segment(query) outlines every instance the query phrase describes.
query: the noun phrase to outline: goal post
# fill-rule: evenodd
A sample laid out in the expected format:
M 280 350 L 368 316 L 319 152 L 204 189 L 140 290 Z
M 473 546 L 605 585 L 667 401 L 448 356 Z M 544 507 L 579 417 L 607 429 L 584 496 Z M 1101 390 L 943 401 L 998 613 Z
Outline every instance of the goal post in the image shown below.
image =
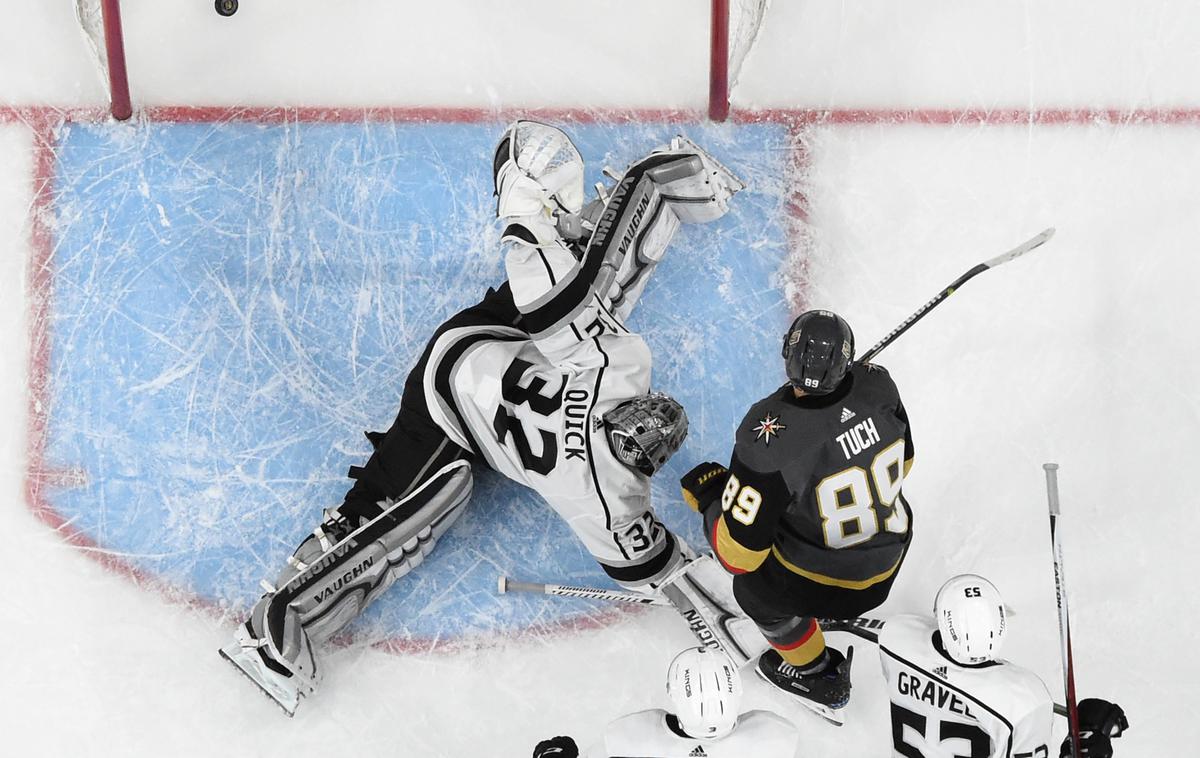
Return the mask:
M 711 0 L 711 27 L 709 93 L 708 113 L 710 120 L 719 122 L 728 119 L 730 107 L 730 98 L 744 63 L 758 39 L 771 0 Z
M 112 116 L 118 120 L 128 120 L 132 114 L 132 108 L 126 63 L 119 0 L 75 0 L 76 16 L 103 73 L 107 80 Z

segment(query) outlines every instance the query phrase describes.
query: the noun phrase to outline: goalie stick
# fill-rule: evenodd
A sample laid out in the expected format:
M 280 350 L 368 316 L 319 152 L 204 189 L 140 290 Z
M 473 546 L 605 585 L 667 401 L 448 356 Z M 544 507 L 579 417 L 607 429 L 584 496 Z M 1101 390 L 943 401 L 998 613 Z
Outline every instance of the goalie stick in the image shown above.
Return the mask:
M 511 592 L 539 594 L 561 597 L 570 597 L 649 606 L 675 607 L 670 601 L 660 595 L 646 595 L 616 590 L 547 583 L 517 581 L 501 574 L 498 581 L 498 593 L 505 594 Z M 823 631 L 848 633 L 877 644 L 879 632 L 884 626 L 884 620 L 868 617 L 858 617 L 849 619 L 817 619 Z M 1067 716 L 1067 708 L 1056 703 L 1053 705 L 1056 715 Z
M 856 361 L 861 364 L 867 363 L 940 303 L 956 292 L 962 285 L 979 274 L 1015 259 L 1039 247 L 1052 238 L 1055 232 L 1055 228 L 1049 228 L 1034 237 L 1009 251 L 974 266 L 931 299 L 906 319 Z
M 1064 568 L 1063 564 L 1061 534 L 1058 529 L 1058 523 L 1060 512 L 1057 477 L 1058 463 L 1046 463 L 1042 465 L 1045 471 L 1053 558 L 1057 608 L 1058 612 L 1066 703 L 1065 714 L 1067 718 L 1071 747 L 1070 755 L 1074 758 L 1079 757 L 1080 731 L 1073 668 L 1073 661 Z

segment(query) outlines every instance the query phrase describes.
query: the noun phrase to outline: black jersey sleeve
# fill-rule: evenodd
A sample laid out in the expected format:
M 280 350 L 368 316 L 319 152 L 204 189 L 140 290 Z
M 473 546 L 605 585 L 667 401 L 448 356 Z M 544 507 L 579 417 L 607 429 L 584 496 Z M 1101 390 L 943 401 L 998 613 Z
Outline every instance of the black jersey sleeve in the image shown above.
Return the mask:
M 906 476 L 911 469 L 914 461 L 914 450 L 911 429 L 907 412 L 902 401 L 897 394 L 897 404 L 896 415 L 899 420 L 903 422 L 905 430 L 905 441 L 904 445 L 905 455 L 904 472 Z
M 730 471 L 720 498 L 720 508 L 710 508 L 706 514 L 706 532 L 715 554 L 727 570 L 735 574 L 751 572 L 759 568 L 769 555 L 777 529 L 791 499 L 791 493 L 780 471 L 761 471 L 747 464 L 739 453 L 740 445 L 735 447 L 731 460 Z

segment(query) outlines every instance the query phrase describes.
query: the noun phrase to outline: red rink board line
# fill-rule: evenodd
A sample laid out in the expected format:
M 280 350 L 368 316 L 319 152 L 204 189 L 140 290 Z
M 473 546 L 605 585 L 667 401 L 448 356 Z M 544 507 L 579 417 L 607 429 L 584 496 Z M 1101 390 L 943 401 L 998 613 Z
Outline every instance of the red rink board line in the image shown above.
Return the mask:
M 83 473 L 53 470 L 45 462 L 51 350 L 50 316 L 53 293 L 53 190 L 57 128 L 64 124 L 116 123 L 104 107 L 0 106 L 0 124 L 24 124 L 33 134 L 32 200 L 29 217 L 31 251 L 27 279 L 29 331 L 27 458 L 25 485 L 26 504 L 36 518 L 105 569 L 161 596 L 165 601 L 203 612 L 220 621 L 230 621 L 231 609 L 174 586 L 100 546 L 55 510 L 44 491 L 82 482 Z M 733 123 L 779 123 L 789 125 L 794 140 L 790 172 L 797 180 L 786 205 L 791 221 L 786 225 L 789 242 L 795 250 L 805 249 L 808 205 L 800 180 L 810 163 L 803 132 L 808 127 L 831 125 L 903 125 L 907 124 L 1005 126 L 1030 125 L 1200 125 L 1200 108 L 1163 109 L 780 109 L 732 112 Z M 646 122 L 699 123 L 707 118 L 701 110 L 544 108 L 514 109 L 385 107 L 379 108 L 184 106 L 157 106 L 136 111 L 134 123 L 448 123 L 505 122 L 520 117 L 579 123 L 639 123 Z M 376 642 L 371 646 L 390 653 L 447 652 L 499 643 L 501 636 L 451 640 L 417 640 L 397 637 Z M 584 617 L 551 623 L 524 631 L 528 637 L 606 627 L 619 618 L 645 611 L 635 606 L 613 606 Z M 791 276 L 794 310 L 801 310 L 807 274 L 805 256 L 796 256 Z M 334 642 L 350 645 L 354 638 L 345 635 Z
M 277 123 L 297 122 L 318 123 L 396 122 L 401 123 L 470 123 L 491 121 L 504 122 L 521 116 L 582 123 L 632 123 L 665 121 L 694 124 L 707 119 L 702 110 L 654 109 L 511 108 L 501 109 L 446 107 L 179 106 L 152 106 L 135 111 L 135 123 L 207 123 L 230 122 Z M 1033 109 L 1011 108 L 821 109 L 791 109 L 735 110 L 730 117 L 734 123 L 783 123 L 795 126 L 866 124 L 996 125 L 1200 125 L 1200 107 L 1168 108 L 1043 108 Z M 0 122 L 44 123 L 48 119 L 71 123 L 97 123 L 112 120 L 104 107 L 0 106 Z

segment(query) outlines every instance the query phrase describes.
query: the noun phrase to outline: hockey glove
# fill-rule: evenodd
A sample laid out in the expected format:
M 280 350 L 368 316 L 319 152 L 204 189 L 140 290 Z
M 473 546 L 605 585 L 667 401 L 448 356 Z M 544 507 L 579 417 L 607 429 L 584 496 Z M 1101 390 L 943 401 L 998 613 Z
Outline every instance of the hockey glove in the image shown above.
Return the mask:
M 532 758 L 579 758 L 578 746 L 570 736 L 557 736 L 550 739 L 539 742 L 534 749 Z
M 694 510 L 703 513 L 711 503 L 715 501 L 718 495 L 725 485 L 728 471 L 725 466 L 714 462 L 705 462 L 696 466 L 681 478 L 680 483 L 684 501 Z
M 1123 710 L 1119 705 L 1097 698 L 1086 698 L 1078 704 L 1080 743 L 1077 758 L 1110 758 L 1113 754 L 1111 739 L 1121 736 L 1129 725 Z M 1071 755 L 1069 735 L 1061 745 L 1060 758 L 1067 758 Z

